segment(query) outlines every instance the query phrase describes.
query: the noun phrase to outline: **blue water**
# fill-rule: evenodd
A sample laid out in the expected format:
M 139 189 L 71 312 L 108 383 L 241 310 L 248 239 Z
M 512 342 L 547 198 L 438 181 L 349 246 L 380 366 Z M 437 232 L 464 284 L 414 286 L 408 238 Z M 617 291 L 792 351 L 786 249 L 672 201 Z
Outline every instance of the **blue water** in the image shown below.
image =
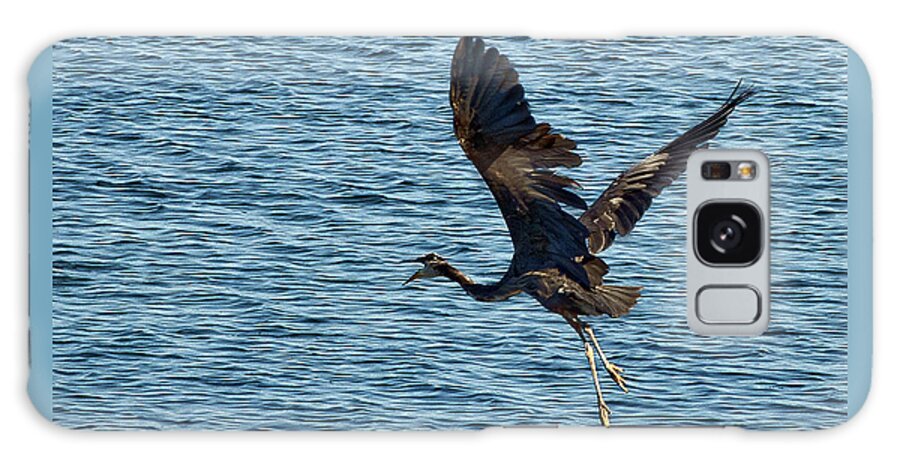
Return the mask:
M 454 139 L 447 91 L 454 38 L 90 38 L 63 41 L 55 47 L 53 231 L 54 415 L 62 425 L 79 428 L 364 429 L 453 429 L 503 425 L 595 425 L 597 412 L 589 371 L 577 335 L 560 319 L 524 295 L 496 304 L 477 303 L 448 281 L 400 285 L 417 267 L 401 261 L 434 250 L 481 282 L 500 278 L 513 250 L 495 203 Z M 595 320 L 605 350 L 630 376 L 631 393 L 623 394 L 603 377 L 614 425 L 741 425 L 757 428 L 816 428 L 836 425 L 846 418 L 846 150 L 846 50 L 838 44 L 806 38 L 645 38 L 613 41 L 488 40 L 510 56 L 521 75 L 536 116 L 578 142 L 584 165 L 568 172 L 585 186 L 583 197 L 592 202 L 616 174 L 714 111 L 741 77 L 762 91 L 736 112 L 713 146 L 763 149 L 772 164 L 772 322 L 765 336 L 753 338 L 696 337 L 685 319 L 685 187 L 682 179 L 664 192 L 633 233 L 602 255 L 611 267 L 610 282 L 645 286 L 644 297 L 627 318 Z

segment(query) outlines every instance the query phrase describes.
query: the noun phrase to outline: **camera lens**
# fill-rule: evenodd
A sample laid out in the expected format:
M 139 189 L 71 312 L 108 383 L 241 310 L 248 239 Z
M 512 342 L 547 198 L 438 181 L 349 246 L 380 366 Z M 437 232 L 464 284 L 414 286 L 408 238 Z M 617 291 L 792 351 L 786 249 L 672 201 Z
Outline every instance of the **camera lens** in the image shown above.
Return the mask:
M 740 225 L 740 217 L 734 216 L 733 218 L 720 221 L 715 225 L 710 233 L 714 248 L 723 253 L 724 253 L 739 246 L 741 242 L 743 226 Z
M 695 220 L 695 251 L 700 259 L 711 265 L 749 265 L 756 261 L 762 249 L 762 218 L 757 208 L 749 203 L 737 202 L 711 202 L 698 209 Z

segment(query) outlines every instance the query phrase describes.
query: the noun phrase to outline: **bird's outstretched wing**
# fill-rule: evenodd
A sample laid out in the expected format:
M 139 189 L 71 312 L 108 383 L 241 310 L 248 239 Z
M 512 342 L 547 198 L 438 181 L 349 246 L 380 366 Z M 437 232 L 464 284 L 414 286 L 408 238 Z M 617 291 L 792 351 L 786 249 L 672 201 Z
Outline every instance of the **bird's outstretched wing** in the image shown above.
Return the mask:
M 586 203 L 570 189 L 579 187 L 575 181 L 554 172 L 555 168 L 571 168 L 581 164 L 581 158 L 571 151 L 577 147 L 574 142 L 552 131 L 550 125 L 536 122 L 532 116 L 517 74 L 507 58 L 494 48 L 485 49 L 483 41 L 477 38 L 461 38 L 458 44 L 452 61 L 450 99 L 454 114 L 454 130 L 461 146 L 488 186 L 499 206 L 508 227 L 515 249 L 513 265 L 522 271 L 554 265 L 585 286 L 590 284 L 584 268 L 573 261 L 575 257 L 586 255 L 587 229 L 576 219 L 562 209 L 561 204 L 585 209 Z
M 689 155 L 699 148 L 703 148 L 707 142 L 716 136 L 736 107 L 754 94 L 754 88 L 741 89 L 740 81 L 727 100 L 714 114 L 667 145 L 618 176 L 578 220 L 589 229 L 589 248 L 592 253 L 600 252 L 611 246 L 617 235 L 627 235 L 650 206 L 653 200 L 662 190 L 680 176 L 685 169 Z

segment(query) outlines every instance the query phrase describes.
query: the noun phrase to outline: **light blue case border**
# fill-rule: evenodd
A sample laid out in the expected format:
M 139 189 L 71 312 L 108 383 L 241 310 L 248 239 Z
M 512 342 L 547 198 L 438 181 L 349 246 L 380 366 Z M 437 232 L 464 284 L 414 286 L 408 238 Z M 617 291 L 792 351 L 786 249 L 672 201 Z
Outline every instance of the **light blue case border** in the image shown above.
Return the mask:
M 864 64 L 857 54 L 848 48 L 848 145 L 849 149 L 848 224 L 848 420 L 862 408 L 870 388 L 872 361 L 872 173 L 872 104 L 870 79 Z M 52 46 L 44 50 L 33 63 L 28 78 L 31 101 L 29 136 L 29 312 L 30 320 L 29 347 L 30 371 L 28 391 L 36 410 L 52 421 L 52 155 L 52 84 L 53 65 Z
M 848 164 L 848 372 L 848 420 L 862 408 L 869 391 L 871 382 L 873 326 L 872 318 L 873 300 L 873 201 L 872 190 L 873 168 L 872 162 L 873 145 L 871 81 L 864 64 L 858 55 L 848 47 L 848 145 L 849 151 Z
M 52 46 L 45 49 L 33 63 L 28 78 L 30 98 L 29 151 L 29 312 L 30 319 L 29 346 L 30 373 L 28 385 L 28 392 L 37 410 L 48 419 L 52 420 L 52 213 L 52 91 L 53 57 Z

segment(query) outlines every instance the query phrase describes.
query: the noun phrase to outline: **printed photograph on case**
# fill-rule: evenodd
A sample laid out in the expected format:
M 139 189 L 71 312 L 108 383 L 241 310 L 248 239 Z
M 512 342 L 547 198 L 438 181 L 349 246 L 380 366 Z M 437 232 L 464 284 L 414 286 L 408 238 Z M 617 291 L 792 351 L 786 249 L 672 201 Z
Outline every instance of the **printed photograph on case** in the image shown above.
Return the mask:
M 53 417 L 72 428 L 357 430 L 470 429 L 507 425 L 738 426 L 763 429 L 822 429 L 842 423 L 847 415 L 847 49 L 837 42 L 805 37 L 638 37 L 619 40 L 539 40 L 526 38 L 358 37 L 93 37 L 64 40 L 53 47 Z M 762 149 L 771 163 L 771 322 L 760 337 L 701 337 L 689 330 L 685 314 L 685 166 L 691 152 L 703 147 Z

